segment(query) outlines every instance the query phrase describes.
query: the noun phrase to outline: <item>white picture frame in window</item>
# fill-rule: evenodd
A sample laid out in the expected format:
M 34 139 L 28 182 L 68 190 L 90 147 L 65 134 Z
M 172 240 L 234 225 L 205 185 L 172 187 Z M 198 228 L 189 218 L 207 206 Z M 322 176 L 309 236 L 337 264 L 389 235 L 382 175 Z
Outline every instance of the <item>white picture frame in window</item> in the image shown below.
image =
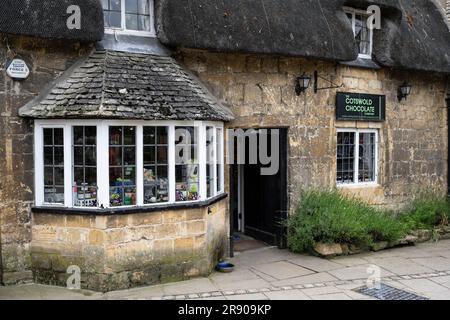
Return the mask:
M 353 183 L 336 183 L 337 187 L 341 188 L 362 187 L 374 187 L 379 186 L 379 161 L 379 129 L 363 129 L 341 128 L 336 129 L 336 138 L 338 133 L 355 133 L 355 149 L 354 172 L 354 179 Z M 375 156 L 374 181 L 370 182 L 358 182 L 359 172 L 359 135 L 362 133 L 375 133 Z M 336 158 L 337 160 L 337 153 Z
M 154 0 L 147 0 L 149 3 L 150 28 L 150 31 L 142 31 L 132 30 L 126 29 L 126 0 L 121 0 L 121 27 L 119 28 L 109 27 L 105 27 L 105 34 L 129 35 L 132 36 L 152 37 L 156 37 L 155 19 L 154 10 Z

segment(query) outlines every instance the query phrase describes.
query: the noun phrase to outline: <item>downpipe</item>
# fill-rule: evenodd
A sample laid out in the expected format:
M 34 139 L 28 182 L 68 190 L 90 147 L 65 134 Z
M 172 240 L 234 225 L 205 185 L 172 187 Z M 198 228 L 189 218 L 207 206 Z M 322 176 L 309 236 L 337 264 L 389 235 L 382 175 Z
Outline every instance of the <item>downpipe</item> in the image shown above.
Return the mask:
M 447 167 L 447 175 L 448 195 L 449 199 L 450 197 L 450 84 L 449 82 L 448 89 L 449 87 L 448 92 L 446 99 L 447 113 L 447 118 L 448 126 L 447 124 L 448 137 L 448 141 L 447 150 L 448 154 L 447 161 L 448 166 Z
M 2 251 L 2 215 L 0 210 L 0 286 L 4 286 L 3 275 L 3 268 Z

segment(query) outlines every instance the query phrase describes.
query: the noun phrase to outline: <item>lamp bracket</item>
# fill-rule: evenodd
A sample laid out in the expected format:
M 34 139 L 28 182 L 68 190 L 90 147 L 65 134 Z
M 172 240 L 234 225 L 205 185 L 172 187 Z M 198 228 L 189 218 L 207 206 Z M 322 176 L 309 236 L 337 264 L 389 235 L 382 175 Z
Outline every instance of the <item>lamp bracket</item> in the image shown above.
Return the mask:
M 339 85 L 336 84 L 330 80 L 327 79 L 319 75 L 317 71 L 315 71 L 314 74 L 314 92 L 316 93 L 320 90 L 324 90 L 341 88 L 345 86 L 343 84 Z M 318 80 L 320 79 L 326 81 L 326 82 L 331 84 L 331 86 L 323 87 L 318 88 Z

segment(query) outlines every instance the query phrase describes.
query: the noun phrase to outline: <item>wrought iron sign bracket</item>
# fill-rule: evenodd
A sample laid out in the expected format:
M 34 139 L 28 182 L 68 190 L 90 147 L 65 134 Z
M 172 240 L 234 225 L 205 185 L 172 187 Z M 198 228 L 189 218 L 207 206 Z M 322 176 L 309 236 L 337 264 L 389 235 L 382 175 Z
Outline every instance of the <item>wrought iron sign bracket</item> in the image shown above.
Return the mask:
M 314 71 L 314 93 L 316 93 L 321 90 L 336 89 L 344 87 L 344 84 L 338 85 L 327 79 L 323 77 L 319 76 L 317 71 Z M 318 88 L 318 83 L 319 79 L 321 79 L 331 84 L 331 86 L 323 87 Z

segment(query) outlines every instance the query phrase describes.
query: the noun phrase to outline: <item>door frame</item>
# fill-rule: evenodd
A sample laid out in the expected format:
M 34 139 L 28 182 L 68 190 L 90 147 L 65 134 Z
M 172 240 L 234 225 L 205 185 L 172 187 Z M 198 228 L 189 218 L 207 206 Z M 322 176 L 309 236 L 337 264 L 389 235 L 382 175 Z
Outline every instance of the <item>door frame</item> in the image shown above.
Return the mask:
M 274 219 L 278 222 L 284 221 L 288 217 L 289 203 L 289 143 L 288 141 L 289 127 L 260 127 L 258 128 L 244 128 L 244 130 L 249 129 L 259 130 L 264 129 L 276 129 L 280 130 L 280 153 L 282 156 L 283 161 L 280 161 L 280 170 L 284 170 L 284 174 L 281 174 L 282 183 L 285 187 L 285 190 L 282 195 L 283 209 L 274 214 Z M 234 230 L 233 218 L 233 212 L 231 212 L 230 217 L 231 233 L 236 231 L 244 233 L 246 232 L 245 227 L 245 198 L 244 194 L 245 188 L 245 183 L 244 176 L 245 165 L 237 165 L 237 177 L 235 177 L 233 173 L 229 179 L 232 184 L 234 179 L 237 179 L 237 195 L 233 195 L 230 197 L 230 201 L 237 200 L 237 208 L 238 230 Z M 276 245 L 281 249 L 287 248 L 287 243 L 286 238 L 287 232 L 286 228 L 280 225 L 280 227 L 276 229 Z
M 242 233 L 245 233 L 245 198 L 244 194 L 245 186 L 245 182 L 244 175 L 245 165 L 238 165 L 238 193 L 237 197 L 238 209 L 238 231 Z

